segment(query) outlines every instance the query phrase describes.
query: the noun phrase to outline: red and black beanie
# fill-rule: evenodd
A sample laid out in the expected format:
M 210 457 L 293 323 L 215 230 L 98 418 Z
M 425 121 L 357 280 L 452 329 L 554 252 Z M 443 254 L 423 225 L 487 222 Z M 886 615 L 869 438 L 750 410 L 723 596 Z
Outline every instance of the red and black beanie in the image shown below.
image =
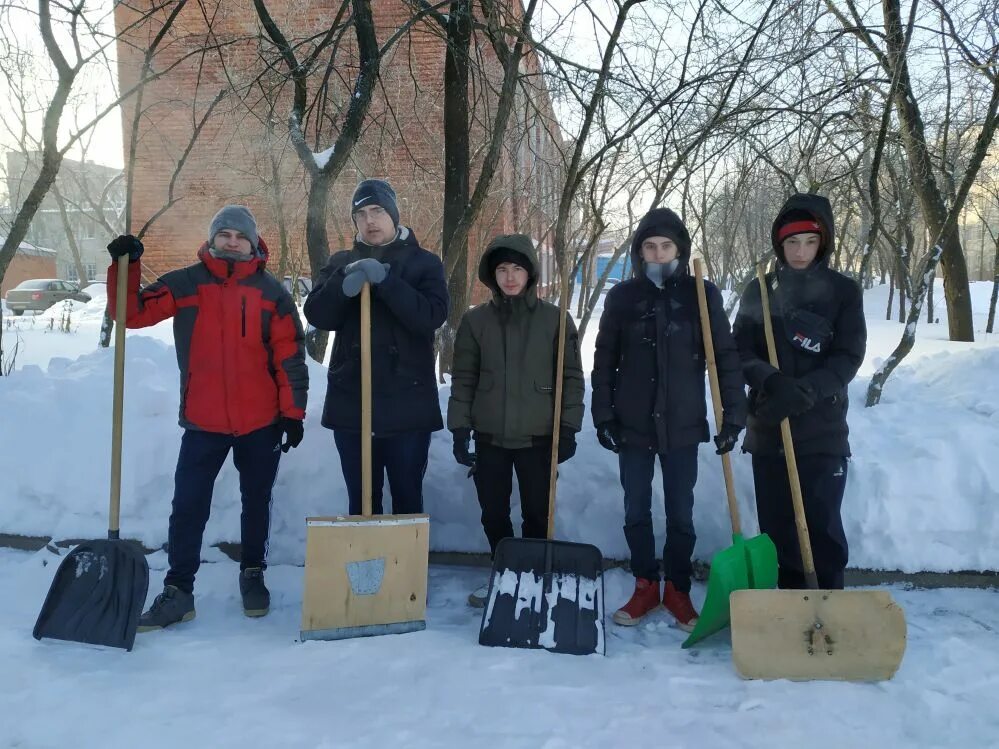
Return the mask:
M 825 230 L 821 222 L 816 219 L 810 212 L 802 209 L 790 210 L 780 218 L 780 222 L 776 228 L 776 239 L 780 244 L 789 237 L 797 234 L 812 233 L 820 235 L 824 247 L 826 243 Z

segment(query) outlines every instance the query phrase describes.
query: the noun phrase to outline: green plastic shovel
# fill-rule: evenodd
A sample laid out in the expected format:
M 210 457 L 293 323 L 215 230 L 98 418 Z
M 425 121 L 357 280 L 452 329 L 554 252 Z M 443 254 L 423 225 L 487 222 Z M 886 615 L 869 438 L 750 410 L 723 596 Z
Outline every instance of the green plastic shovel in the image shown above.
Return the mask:
M 687 648 L 728 626 L 730 621 L 730 595 L 733 591 L 745 589 L 773 589 L 777 583 L 777 553 L 772 540 L 764 533 L 747 540 L 742 535 L 739 509 L 735 494 L 730 455 L 726 453 L 721 456 L 729 510 L 733 532 L 733 542 L 731 546 L 716 553 L 711 561 L 707 593 L 697 624 L 681 647 Z M 721 429 L 723 412 L 713 342 L 700 259 L 694 259 L 694 266 L 703 340 L 711 393 L 717 429 Z

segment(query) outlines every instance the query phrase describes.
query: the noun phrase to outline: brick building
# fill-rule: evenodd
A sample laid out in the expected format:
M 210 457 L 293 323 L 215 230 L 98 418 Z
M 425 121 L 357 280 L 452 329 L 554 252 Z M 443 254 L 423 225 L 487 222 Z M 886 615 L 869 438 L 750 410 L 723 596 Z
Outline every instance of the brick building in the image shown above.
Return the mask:
M 27 242 L 22 242 L 16 252 L 0 284 L 0 297 L 6 296 L 7 291 L 15 287 L 23 281 L 38 278 L 57 278 L 56 251 L 49 249 L 35 246 Z M 4 241 L 5 237 L 0 236 L 0 244 Z
M 264 39 L 251 0 L 220 0 L 192 5 L 181 12 L 156 58 L 157 70 L 179 60 L 177 67 L 145 88 L 136 148 L 133 232 L 170 201 L 172 179 L 174 203 L 149 230 L 146 238 L 148 271 L 153 275 L 191 262 L 216 208 L 231 201 L 249 204 L 272 251 L 271 272 L 309 274 L 305 242 L 307 176 L 287 138 L 290 85 L 278 90 L 279 73 L 263 74 L 274 48 Z M 348 204 L 356 182 L 367 177 L 389 178 L 398 193 L 402 220 L 429 250 L 440 251 L 443 192 L 443 77 L 445 42 L 434 21 L 422 21 L 412 27 L 382 60 L 380 81 L 361 137 L 329 197 L 327 220 L 331 251 L 349 246 L 353 233 Z M 558 198 L 561 138 L 547 91 L 540 87 L 536 58 L 529 54 L 522 63 L 523 82 L 506 140 L 506 150 L 487 201 L 470 239 L 469 268 L 476 267 L 481 248 L 496 233 L 524 231 L 540 242 L 546 280 L 554 266 L 546 242 Z M 345 50 L 335 52 L 334 64 L 309 76 L 309 95 L 313 98 L 326 71 L 329 81 L 324 98 L 316 101 L 307 130 L 310 150 L 318 154 L 333 143 L 340 120 L 335 103 L 343 101 L 356 74 L 356 59 L 349 52 L 354 30 L 347 29 Z M 337 1 L 268 2 L 272 16 L 304 58 L 310 48 L 304 37 L 315 37 L 329 27 L 341 4 Z M 135 24 L 137 3 L 116 5 L 120 85 L 124 91 L 138 79 L 143 53 L 157 29 Z M 371 0 L 380 45 L 411 18 L 409 6 L 401 0 Z M 472 82 L 471 118 L 478 123 L 490 121 L 496 100 L 480 77 Z M 487 39 L 473 39 L 472 58 L 481 60 L 495 92 L 502 72 Z M 190 141 L 194 127 L 220 90 L 229 94 L 215 107 L 174 181 L 175 166 Z M 123 110 L 125 153 L 128 159 L 135 102 L 133 96 Z M 473 136 L 473 154 L 485 144 L 486 130 L 480 125 Z M 184 57 L 205 48 L 207 39 L 220 43 L 220 50 Z M 322 133 L 315 135 L 320 109 L 330 117 Z M 209 36 L 206 16 L 213 18 Z
M 29 277 L 51 277 L 80 282 L 85 287 L 89 281 L 102 280 L 107 262 L 106 248 L 109 232 L 107 227 L 117 228 L 124 210 L 124 191 L 120 170 L 91 162 L 63 158 L 53 187 L 43 199 L 29 226 L 25 241 L 28 246 L 51 248 L 55 251 L 55 270 L 46 271 L 46 275 Z M 5 160 L 5 180 L 9 203 L 5 210 L 10 214 L 15 206 L 20 205 L 37 178 L 41 161 L 40 151 L 8 151 Z M 70 233 L 79 256 L 78 261 L 70 244 Z

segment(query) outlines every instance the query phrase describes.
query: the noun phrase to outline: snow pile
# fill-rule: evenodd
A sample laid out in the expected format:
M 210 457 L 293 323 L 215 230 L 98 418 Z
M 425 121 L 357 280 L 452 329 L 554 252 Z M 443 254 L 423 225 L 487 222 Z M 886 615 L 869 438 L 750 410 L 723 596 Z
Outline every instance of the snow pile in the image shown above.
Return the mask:
M 999 570 L 999 474 L 995 469 L 995 445 L 999 443 L 999 338 L 983 336 L 977 344 L 948 344 L 944 325 L 923 326 L 916 350 L 887 384 L 881 406 L 863 409 L 869 375 L 897 342 L 900 324 L 882 320 L 886 290 L 874 289 L 867 296 L 871 334 L 867 361 L 851 388 L 851 441 L 854 450 L 843 513 L 851 546 L 851 566 L 906 571 Z M 51 535 L 57 538 L 101 537 L 106 530 L 113 350 L 94 350 L 104 302 L 96 298 L 73 314 L 82 318 L 76 333 L 41 332 L 42 319 L 17 321 L 29 353 L 14 376 L 0 380 L 0 411 L 5 429 L 0 454 L 0 533 Z M 181 428 L 177 427 L 178 376 L 169 320 L 154 327 L 129 333 L 126 368 L 122 532 L 156 548 L 165 542 Z M 326 369 L 310 361 L 311 388 L 304 444 L 282 457 L 272 512 L 271 561 L 300 564 L 304 556 L 305 517 L 346 513 L 347 501 L 332 434 L 318 423 L 326 387 Z M 557 503 L 556 536 L 597 545 L 606 557 L 628 557 L 623 531 L 623 501 L 615 456 L 599 447 L 587 414 L 576 457 L 561 467 Z M 432 517 L 431 545 L 434 550 L 486 552 L 473 483 L 452 458 L 450 434 L 438 431 L 433 437 L 425 488 L 425 507 Z M 700 451 L 695 517 L 698 536 L 696 555 L 705 560 L 731 541 L 720 462 L 708 444 Z M 240 511 L 238 477 L 230 460 L 220 473 L 205 542 L 238 541 Z M 745 533 L 756 533 L 750 458 L 735 452 L 733 462 Z M 653 509 L 658 544 L 663 541 L 662 487 L 657 468 Z M 593 320 L 583 343 L 584 368 L 590 369 L 597 319 Z M 450 388 L 440 388 L 440 403 L 445 409 Z M 991 284 L 975 284 L 979 299 Z M 520 513 L 514 496 L 515 528 Z

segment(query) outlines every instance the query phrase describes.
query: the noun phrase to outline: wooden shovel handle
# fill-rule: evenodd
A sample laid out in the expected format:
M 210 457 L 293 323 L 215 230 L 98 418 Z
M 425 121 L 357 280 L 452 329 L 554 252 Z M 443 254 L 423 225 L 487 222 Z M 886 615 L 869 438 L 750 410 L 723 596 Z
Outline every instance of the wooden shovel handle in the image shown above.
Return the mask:
M 716 432 L 720 433 L 723 423 L 723 407 L 720 392 L 713 338 L 701 263 L 700 259 L 694 259 L 693 264 L 694 269 L 702 335 L 716 427 Z M 741 535 L 741 525 L 739 509 L 736 497 L 730 455 L 726 453 L 721 456 L 729 511 L 733 534 Z
M 781 422 L 781 433 L 791 491 L 797 531 L 806 581 L 810 588 L 817 589 L 818 584 L 804 509 L 802 494 L 791 432 L 789 419 L 785 418 Z M 760 263 L 757 267 L 757 274 L 760 290 L 765 334 L 770 364 L 779 370 L 779 366 L 770 313 L 769 296 L 764 265 Z
M 121 464 L 123 421 L 124 361 L 128 292 L 129 258 L 127 254 L 118 257 L 117 280 L 115 292 L 116 296 L 114 368 L 112 416 L 111 471 L 108 539 L 119 539 L 121 482 Z
M 362 516 L 368 517 L 372 516 L 372 403 L 371 362 L 371 318 L 370 283 L 364 282 L 361 291 L 360 337 L 361 341 L 361 429 L 360 433 L 361 445 Z
M 549 509 L 547 525 L 547 539 L 551 541 L 554 537 L 554 526 L 556 499 L 556 486 L 558 462 L 558 450 L 560 435 L 560 425 L 562 409 L 563 374 L 568 307 L 568 269 L 563 262 L 563 279 L 560 297 L 560 313 L 555 375 L 554 408 L 554 420 L 550 461 L 549 500 Z

